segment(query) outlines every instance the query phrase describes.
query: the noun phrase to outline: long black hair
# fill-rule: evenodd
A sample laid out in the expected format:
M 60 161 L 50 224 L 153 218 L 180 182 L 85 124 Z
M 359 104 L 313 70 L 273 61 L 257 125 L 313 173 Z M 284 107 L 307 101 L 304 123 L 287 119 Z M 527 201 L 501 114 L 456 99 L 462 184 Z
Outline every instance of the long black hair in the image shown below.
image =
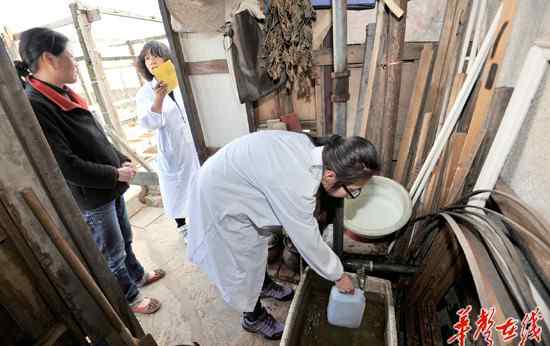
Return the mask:
M 38 62 L 43 53 L 47 52 L 57 56 L 61 55 L 67 47 L 68 42 L 68 38 L 62 34 L 47 28 L 37 27 L 25 31 L 21 34 L 19 46 L 19 53 L 23 61 L 15 61 L 15 66 L 19 76 L 23 78 L 36 71 L 38 67 Z
M 329 137 L 310 137 L 315 146 L 324 146 L 322 156 L 324 168 L 334 171 L 338 185 L 345 185 L 354 184 L 369 179 L 374 175 L 378 173 L 380 169 L 377 152 L 375 146 L 367 139 L 357 136 L 347 138 L 337 135 L 333 135 Z
M 151 81 L 154 77 L 148 69 L 145 63 L 145 57 L 149 54 L 153 56 L 159 57 L 165 60 L 171 60 L 171 53 L 169 48 L 164 44 L 160 42 L 156 41 L 148 41 L 143 47 L 137 59 L 136 63 L 136 67 L 138 71 L 142 76 L 142 77 L 148 81 Z

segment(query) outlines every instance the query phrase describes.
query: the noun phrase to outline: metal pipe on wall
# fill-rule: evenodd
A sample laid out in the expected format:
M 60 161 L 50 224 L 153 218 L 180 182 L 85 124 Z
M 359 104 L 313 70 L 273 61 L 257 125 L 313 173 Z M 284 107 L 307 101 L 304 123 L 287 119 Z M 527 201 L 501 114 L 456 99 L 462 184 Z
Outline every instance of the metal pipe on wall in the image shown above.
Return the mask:
M 332 97 L 334 120 L 334 133 L 342 136 L 346 136 L 347 116 L 347 102 L 349 99 L 349 72 L 347 68 L 347 0 L 332 0 L 333 41 L 334 71 L 332 75 L 333 81 L 333 93 Z M 336 211 L 336 216 L 334 224 L 333 243 L 333 251 L 341 258 L 343 254 L 343 219 L 344 215 L 343 208 L 343 200 L 338 205 Z
M 335 124 L 334 125 L 334 132 L 339 135 L 346 136 L 347 101 L 347 87 L 342 84 L 348 84 L 348 80 L 345 76 L 350 74 L 347 68 L 347 0 L 332 0 L 333 36 L 333 54 L 334 58 L 333 91 L 333 104 Z

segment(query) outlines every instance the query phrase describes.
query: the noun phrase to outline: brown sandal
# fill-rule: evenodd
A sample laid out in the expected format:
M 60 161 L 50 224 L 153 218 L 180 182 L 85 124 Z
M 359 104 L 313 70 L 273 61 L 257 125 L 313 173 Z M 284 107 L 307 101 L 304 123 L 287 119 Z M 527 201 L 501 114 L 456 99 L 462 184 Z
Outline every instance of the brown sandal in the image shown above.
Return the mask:
M 155 271 L 145 273 L 143 278 L 142 278 L 141 282 L 137 283 L 137 286 L 141 288 L 142 287 L 149 285 L 165 277 L 166 273 L 164 270 L 160 269 L 153 270 Z
M 142 314 L 152 314 L 159 310 L 162 304 L 156 299 L 152 298 L 148 298 L 146 297 L 130 305 L 132 312 Z

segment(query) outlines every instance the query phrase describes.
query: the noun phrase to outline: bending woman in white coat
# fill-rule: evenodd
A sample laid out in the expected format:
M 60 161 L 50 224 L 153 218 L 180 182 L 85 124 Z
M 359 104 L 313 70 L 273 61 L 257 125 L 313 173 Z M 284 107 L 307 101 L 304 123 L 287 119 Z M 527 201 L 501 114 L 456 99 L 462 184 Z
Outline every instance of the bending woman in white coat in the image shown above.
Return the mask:
M 371 177 L 379 168 L 376 151 L 370 142 L 361 137 L 343 138 L 337 135 L 323 140 L 313 140 L 304 134 L 281 131 L 263 131 L 241 137 L 228 144 L 207 160 L 199 171 L 189 197 L 190 226 L 188 237 L 188 253 L 190 260 L 199 266 L 217 286 L 226 302 L 243 313 L 242 326 L 247 331 L 258 333 L 269 339 L 279 339 L 285 326 L 273 318 L 261 305 L 259 298 L 265 296 L 262 288 L 267 263 L 268 237 L 271 231 L 279 226 L 283 227 L 306 262 L 321 276 L 335 283 L 343 293 L 353 293 L 353 286 L 350 277 L 344 274 L 341 260 L 322 239 L 314 214 L 317 192 L 322 188 L 330 195 L 337 198 L 356 198 Z
M 153 69 L 170 59 L 170 52 L 168 47 L 159 42 L 152 41 L 145 44 L 136 62 L 138 70 L 143 77 L 148 81 L 138 92 L 136 99 L 139 122 L 142 127 L 149 130 L 155 130 L 158 147 L 158 153 L 156 161 L 162 200 L 166 214 L 175 220 L 178 228 L 183 231 L 187 228 L 185 218 L 186 214 L 185 207 L 192 175 L 197 171 L 200 166 L 192 138 L 179 88 L 169 93 L 164 83 L 156 81 L 152 73 Z

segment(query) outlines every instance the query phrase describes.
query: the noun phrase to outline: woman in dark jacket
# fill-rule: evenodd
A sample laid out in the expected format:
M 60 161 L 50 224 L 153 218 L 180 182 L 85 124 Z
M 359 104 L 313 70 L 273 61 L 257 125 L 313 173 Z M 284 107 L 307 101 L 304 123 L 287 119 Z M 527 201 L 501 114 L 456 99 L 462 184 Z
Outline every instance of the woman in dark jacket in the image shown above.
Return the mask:
M 89 110 L 86 101 L 65 85 L 77 82 L 76 62 L 67 48 L 68 39 L 63 35 L 46 28 L 33 28 L 22 33 L 19 48 L 20 55 L 23 61 L 16 62 L 16 67 L 21 78 L 25 78 L 26 90 L 31 104 L 68 185 L 90 228 L 93 239 L 104 256 L 110 269 L 117 279 L 133 311 L 137 313 L 153 313 L 159 309 L 161 304 L 157 299 L 141 297 L 139 293 L 139 287 L 155 282 L 166 274 L 161 269 L 146 273 L 132 251 L 132 233 L 125 206 L 123 194 L 129 187 L 128 183 L 135 174 L 135 169 L 129 159 L 118 151 L 108 140 L 103 130 Z

